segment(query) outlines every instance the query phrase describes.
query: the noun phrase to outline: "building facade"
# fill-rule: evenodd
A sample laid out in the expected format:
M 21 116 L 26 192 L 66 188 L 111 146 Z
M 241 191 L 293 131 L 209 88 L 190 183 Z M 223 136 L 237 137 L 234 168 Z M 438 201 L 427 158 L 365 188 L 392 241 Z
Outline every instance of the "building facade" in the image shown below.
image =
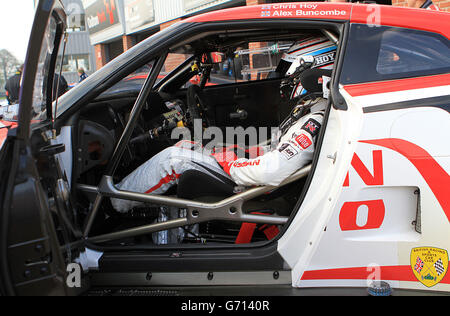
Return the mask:
M 433 3 L 437 5 L 440 9 L 441 11 L 445 11 L 450 12 L 450 0 L 433 0 Z M 392 4 L 398 6 L 407 6 L 407 0 L 392 0 Z
M 245 6 L 270 3 L 289 2 L 300 2 L 291 0 L 167 0 L 82 0 L 86 15 L 86 27 L 89 31 L 91 43 L 95 50 L 95 65 L 98 70 L 111 60 L 141 41 L 153 34 L 181 20 L 194 15 L 214 10 L 239 6 Z M 443 10 L 450 11 L 450 0 L 435 0 L 434 2 Z M 406 0 L 392 0 L 392 5 L 406 6 Z M 378 0 L 379 3 L 390 3 L 391 0 Z
M 61 0 L 63 4 L 68 17 L 68 26 L 67 30 L 68 34 L 63 64 L 62 75 L 63 75 L 70 87 L 76 85 L 79 81 L 78 69 L 83 68 L 88 76 L 89 75 L 97 70 L 95 60 L 95 51 L 93 46 L 91 45 L 89 33 L 86 22 L 86 17 L 84 8 L 81 0 Z M 62 56 L 62 48 L 59 52 L 60 56 Z M 37 5 L 38 0 L 35 0 L 35 5 Z M 60 60 L 58 60 L 58 65 L 60 65 Z
M 246 0 L 82 0 L 86 14 L 86 19 L 87 27 L 90 33 L 91 44 L 95 47 L 95 58 L 97 69 L 127 50 L 137 43 L 166 27 L 182 19 L 201 13 L 231 7 L 246 5 Z
M 68 16 L 68 36 L 63 65 L 63 75 L 70 86 L 74 85 L 79 82 L 78 69 L 83 68 L 88 76 L 96 70 L 94 47 L 91 45 L 89 33 L 86 22 L 86 17 L 83 5 L 81 0 L 62 0 Z

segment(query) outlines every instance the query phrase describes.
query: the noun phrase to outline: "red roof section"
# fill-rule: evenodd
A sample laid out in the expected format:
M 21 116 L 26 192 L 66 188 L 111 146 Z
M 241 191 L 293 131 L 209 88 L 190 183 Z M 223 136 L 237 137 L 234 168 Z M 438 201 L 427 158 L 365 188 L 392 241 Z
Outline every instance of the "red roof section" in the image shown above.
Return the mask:
M 352 7 L 352 4 L 348 3 L 301 2 L 297 2 L 295 3 L 279 3 L 260 5 L 238 7 L 229 9 L 215 11 L 196 16 L 195 16 L 184 21 L 187 22 L 202 22 L 219 21 L 236 20 L 259 19 L 284 18 L 293 18 L 347 20 L 349 19 Z
M 376 22 L 380 25 L 400 27 L 408 28 L 439 33 L 449 39 L 450 39 L 450 13 L 442 11 L 438 11 L 412 8 L 401 7 L 381 5 L 371 5 L 355 4 L 352 9 L 351 22 L 358 23 L 370 24 L 376 15 L 375 14 L 376 12 L 380 19 Z
M 259 19 L 287 19 L 292 18 L 312 20 L 336 20 L 349 21 L 356 23 L 402 27 L 435 32 L 439 33 L 450 39 L 450 13 L 439 11 L 370 4 L 335 3 L 323 2 L 297 2 L 295 3 L 277 3 L 261 5 L 239 7 L 228 9 L 215 11 L 192 17 L 182 22 L 206 22 Z

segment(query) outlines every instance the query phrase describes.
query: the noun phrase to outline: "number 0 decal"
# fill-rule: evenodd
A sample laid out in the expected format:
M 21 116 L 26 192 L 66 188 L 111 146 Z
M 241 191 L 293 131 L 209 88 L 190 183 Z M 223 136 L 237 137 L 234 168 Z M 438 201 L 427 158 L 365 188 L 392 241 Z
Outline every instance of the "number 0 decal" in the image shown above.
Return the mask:
M 385 206 L 383 200 L 370 200 L 368 201 L 348 202 L 344 203 L 339 216 L 339 223 L 342 231 L 362 230 L 369 229 L 375 229 L 379 228 L 382 224 L 384 220 L 385 214 Z M 358 209 L 363 206 L 366 206 L 368 209 L 367 215 L 367 219 L 366 223 L 362 226 L 358 225 Z

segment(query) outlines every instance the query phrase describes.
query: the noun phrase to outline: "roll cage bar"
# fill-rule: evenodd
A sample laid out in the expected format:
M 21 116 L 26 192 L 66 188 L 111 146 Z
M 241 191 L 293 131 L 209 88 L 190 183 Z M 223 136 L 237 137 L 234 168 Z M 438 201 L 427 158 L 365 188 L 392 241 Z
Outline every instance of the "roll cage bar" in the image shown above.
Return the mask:
M 242 207 L 245 202 L 278 188 L 294 182 L 307 176 L 312 168 L 310 164 L 295 173 L 278 186 L 263 186 L 251 188 L 241 193 L 232 196 L 215 203 L 208 203 L 160 195 L 152 195 L 141 193 L 120 190 L 115 187 L 111 176 L 104 176 L 99 186 L 94 186 L 79 184 L 76 188 L 87 193 L 94 193 L 102 197 L 116 198 L 160 205 L 179 207 L 187 210 L 187 217 L 175 219 L 164 222 L 146 225 L 121 231 L 92 237 L 88 237 L 89 229 L 85 229 L 84 236 L 88 242 L 103 242 L 141 235 L 204 222 L 216 220 L 223 220 L 236 222 L 261 223 L 267 224 L 282 225 L 288 223 L 289 217 L 278 216 L 274 215 L 261 215 L 247 214 L 243 212 Z

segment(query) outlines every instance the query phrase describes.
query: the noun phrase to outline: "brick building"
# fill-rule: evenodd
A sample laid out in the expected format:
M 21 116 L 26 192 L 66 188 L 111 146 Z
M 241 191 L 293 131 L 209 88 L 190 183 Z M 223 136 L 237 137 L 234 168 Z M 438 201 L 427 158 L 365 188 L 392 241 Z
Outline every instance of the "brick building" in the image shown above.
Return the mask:
M 450 12 L 450 0 L 433 0 L 433 3 L 437 5 L 440 9 L 440 10 Z M 392 4 L 396 6 L 406 6 L 407 2 L 406 0 L 392 0 Z
M 86 15 L 86 21 L 90 34 L 91 43 L 95 49 L 95 61 L 97 69 L 101 68 L 105 64 L 144 39 L 180 20 L 198 14 L 214 10 L 239 6 L 246 5 L 246 0 L 82 0 Z
M 155 33 L 181 20 L 191 16 L 211 11 L 232 7 L 284 2 L 301 2 L 293 0 L 82 0 L 86 14 L 86 23 L 89 30 L 91 43 L 95 49 L 95 63 L 98 70 L 108 62 L 134 45 Z M 450 11 L 450 0 L 433 0 L 435 4 L 439 6 L 441 10 Z M 392 5 L 401 6 L 406 6 L 406 0 L 392 0 Z M 377 0 L 381 3 L 391 2 L 391 0 Z M 178 65 L 180 61 L 174 59 L 174 65 Z M 253 49 L 259 47 L 249 47 Z

